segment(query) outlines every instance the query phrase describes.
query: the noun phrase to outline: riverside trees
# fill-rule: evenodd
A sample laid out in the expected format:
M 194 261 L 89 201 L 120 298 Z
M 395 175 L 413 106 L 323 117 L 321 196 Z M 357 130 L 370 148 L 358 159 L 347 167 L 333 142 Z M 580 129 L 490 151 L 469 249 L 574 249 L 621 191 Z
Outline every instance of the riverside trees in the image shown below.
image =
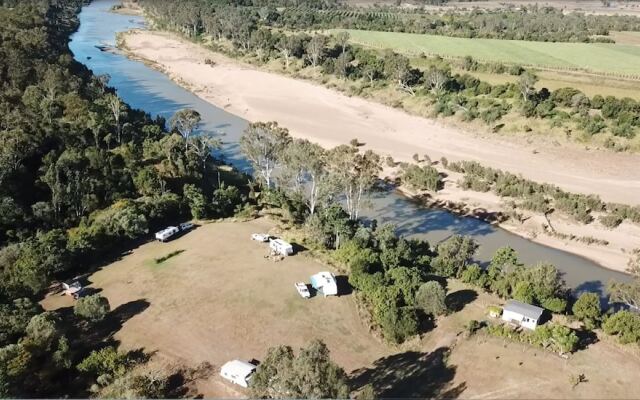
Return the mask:
M 209 210 L 213 207 L 213 192 L 218 193 L 218 199 L 234 199 L 233 210 L 246 188 L 212 180 L 205 172 L 217 168 L 209 153 L 216 143 L 189 137 L 197 124 L 198 116 L 192 111 L 177 113 L 174 125 L 184 137 L 164 131 L 165 121 L 129 107 L 107 86 L 108 78 L 96 76 L 74 60 L 67 47 L 68 37 L 77 27 L 76 13 L 83 2 L 78 0 L 64 0 L 53 3 L 25 0 L 8 7 L 6 1 L 0 8 L 0 82 L 0 256 L 0 397 L 82 397 L 86 392 L 82 385 L 64 386 L 77 372 L 73 363 L 83 359 L 96 344 L 86 339 L 97 337 L 92 324 L 82 324 L 71 314 L 62 318 L 55 312 L 45 312 L 36 304 L 55 278 L 84 273 L 91 266 L 104 261 L 104 255 L 164 224 L 188 217 L 182 192 L 186 184 L 197 185 L 204 195 Z M 78 316 L 94 321 L 109 317 L 109 305 L 105 298 L 96 295 L 80 300 L 75 310 Z
M 553 41 L 598 41 L 588 31 L 608 32 L 611 27 L 640 30 L 637 18 L 623 17 L 588 16 L 575 13 L 565 14 L 557 10 L 537 7 L 493 12 L 450 13 L 446 15 L 408 12 L 404 9 L 389 8 L 384 12 L 369 12 L 356 9 L 342 10 L 343 6 L 325 2 L 309 1 L 302 7 L 294 7 L 287 1 L 279 1 L 277 6 L 266 7 L 258 1 L 231 5 L 192 0 L 182 2 L 178 10 L 169 0 L 142 0 L 141 4 L 159 26 L 193 35 L 193 27 L 197 26 L 197 36 L 213 38 L 221 51 L 262 63 L 279 58 L 286 70 L 296 74 L 304 67 L 313 68 L 312 75 L 323 74 L 322 82 L 326 82 L 329 74 L 349 83 L 343 86 L 356 94 L 376 94 L 387 85 L 416 98 L 436 115 L 448 117 L 456 115 L 466 122 L 480 120 L 496 129 L 503 129 L 500 122 L 506 114 L 518 113 L 520 118 L 545 120 L 551 129 L 564 127 L 567 131 L 580 132 L 576 139 L 589 139 L 594 136 L 606 147 L 617 150 L 630 149 L 640 128 L 640 102 L 630 99 L 595 96 L 591 98 L 573 88 L 561 88 L 554 91 L 536 87 L 537 79 L 533 73 L 517 65 L 481 62 L 468 57 L 460 61 L 443 60 L 439 57 L 409 57 L 389 51 L 381 52 L 353 44 L 344 30 L 337 30 L 332 36 L 308 35 L 307 30 L 333 28 L 387 30 L 411 32 L 432 31 L 439 34 L 468 37 L 489 37 L 505 39 Z M 481 71 L 517 76 L 517 81 L 493 85 L 479 79 L 472 73 Z M 469 73 L 451 73 L 460 66 Z M 200 19 L 201 23 L 194 25 L 191 20 Z M 398 99 L 393 105 L 404 106 Z M 434 23 L 419 23 L 423 19 Z M 519 21 L 512 25 L 507 20 Z M 234 49 L 228 50 L 229 41 Z M 185 18 L 190 12 L 193 18 Z

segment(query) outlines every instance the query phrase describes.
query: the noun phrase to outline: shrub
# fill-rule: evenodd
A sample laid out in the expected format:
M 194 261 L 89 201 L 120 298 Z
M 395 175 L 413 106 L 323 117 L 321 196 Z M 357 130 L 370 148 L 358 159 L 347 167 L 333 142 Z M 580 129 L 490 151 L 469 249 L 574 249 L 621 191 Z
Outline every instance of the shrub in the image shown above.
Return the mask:
M 102 349 L 93 351 L 77 366 L 79 371 L 91 374 L 97 377 L 107 375 L 111 377 L 122 376 L 127 372 L 127 368 L 131 363 L 127 354 L 119 352 L 114 347 L 106 347 Z
M 577 301 L 573 304 L 572 310 L 573 314 L 580 320 L 584 322 L 587 328 L 591 329 L 595 327 L 600 319 L 601 313 L 600 299 L 598 295 L 599 294 L 586 292 L 581 294 Z
M 445 301 L 446 294 L 444 288 L 436 281 L 430 281 L 421 285 L 416 295 L 416 306 L 422 309 L 425 313 L 435 317 L 446 313 L 447 307 Z
M 104 319 L 104 318 L 110 310 L 110 307 L 108 299 L 97 294 L 95 294 L 90 296 L 82 297 L 78 300 L 74 306 L 74 314 L 90 321 L 98 321 Z
M 603 327 L 606 334 L 617 336 L 620 343 L 624 344 L 635 343 L 640 343 L 640 315 L 624 310 L 616 313 L 604 322 Z
M 434 167 L 427 165 L 421 167 L 417 165 L 410 165 L 404 169 L 402 177 L 403 182 L 413 188 L 419 190 L 423 190 L 436 191 L 440 189 L 442 185 L 442 183 L 439 172 Z
M 610 229 L 614 228 L 621 224 L 623 220 L 623 218 L 618 215 L 614 214 L 607 214 L 609 215 L 604 215 L 599 217 L 598 220 L 599 220 L 601 224 Z

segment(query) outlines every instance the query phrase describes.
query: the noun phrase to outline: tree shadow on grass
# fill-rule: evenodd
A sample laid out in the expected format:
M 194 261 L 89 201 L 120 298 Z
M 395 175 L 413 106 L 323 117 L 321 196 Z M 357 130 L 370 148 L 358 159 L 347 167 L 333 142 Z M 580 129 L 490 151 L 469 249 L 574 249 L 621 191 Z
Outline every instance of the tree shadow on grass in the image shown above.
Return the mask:
M 468 304 L 472 302 L 477 299 L 478 295 L 475 290 L 466 289 L 462 289 L 451 293 L 446 296 L 445 301 L 448 309 L 453 312 L 458 312 L 462 310 Z
M 449 387 L 455 375 L 456 366 L 447 365 L 447 359 L 450 349 L 446 347 L 441 347 L 430 353 L 410 351 L 381 358 L 374 362 L 373 367 L 359 369 L 352 372 L 350 378 L 350 383 L 353 390 L 358 390 L 367 384 L 371 385 L 380 398 L 454 398 L 459 396 L 466 388 L 465 382 L 454 387 Z
M 149 307 L 150 303 L 144 299 L 140 299 L 120 305 L 113 310 L 101 321 L 94 323 L 84 323 L 76 324 L 78 329 L 74 329 L 72 340 L 77 341 L 76 345 L 85 348 L 86 350 L 108 346 L 117 346 L 118 342 L 112 337 L 121 329 L 125 322 L 144 311 Z M 73 309 L 69 307 L 70 310 L 65 309 L 65 313 L 69 312 L 73 315 Z

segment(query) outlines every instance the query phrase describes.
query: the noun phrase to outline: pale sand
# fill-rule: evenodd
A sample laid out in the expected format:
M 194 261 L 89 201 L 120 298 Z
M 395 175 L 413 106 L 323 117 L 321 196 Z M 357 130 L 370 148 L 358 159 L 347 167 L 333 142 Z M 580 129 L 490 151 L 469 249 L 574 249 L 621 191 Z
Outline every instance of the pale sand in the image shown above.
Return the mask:
M 568 191 L 600 195 L 604 200 L 632 204 L 640 204 L 640 156 L 599 151 L 587 151 L 573 147 L 544 147 L 522 144 L 494 138 L 481 137 L 357 97 L 349 97 L 316 84 L 257 69 L 228 58 L 170 34 L 147 31 L 134 31 L 124 35 L 125 45 L 130 54 L 148 61 L 202 98 L 217 106 L 251 121 L 275 121 L 288 128 L 294 137 L 303 137 L 327 147 L 348 143 L 353 138 L 358 138 L 366 147 L 400 161 L 410 161 L 413 154 L 427 154 L 434 160 L 443 156 L 451 160 L 475 160 L 485 165 L 520 174 L 535 181 L 555 184 Z M 552 221 L 558 231 L 608 240 L 612 245 L 605 247 L 561 240 L 540 235 L 539 216 L 522 225 L 506 224 L 505 228 L 541 243 L 585 256 L 611 269 L 625 270 L 628 251 L 640 245 L 640 227 L 626 223 L 613 231 L 605 230 L 595 224 L 584 226 L 565 221 Z M 491 210 L 500 210 L 501 200 L 495 196 L 463 191 L 450 184 L 438 197 L 456 201 L 465 200 L 471 204 Z M 204 64 L 206 58 L 216 61 L 216 66 Z

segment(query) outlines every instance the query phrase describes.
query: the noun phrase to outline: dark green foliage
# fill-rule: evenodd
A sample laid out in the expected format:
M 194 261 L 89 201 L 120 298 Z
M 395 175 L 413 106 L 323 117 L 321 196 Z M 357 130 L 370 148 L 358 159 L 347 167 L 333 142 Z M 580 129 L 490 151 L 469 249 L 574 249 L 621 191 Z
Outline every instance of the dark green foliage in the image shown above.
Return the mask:
M 42 308 L 36 303 L 27 298 L 19 298 L 10 303 L 4 304 L 0 304 L 0 347 L 16 341 L 20 337 L 24 335 L 27 325 L 32 317 L 41 312 Z
M 403 169 L 403 173 L 401 178 L 403 182 L 412 188 L 418 190 L 423 190 L 436 191 L 442 188 L 442 181 L 438 170 L 433 167 L 428 165 L 422 166 L 412 164 Z
M 592 328 L 598 325 L 602 313 L 600 303 L 600 298 L 598 294 L 585 292 L 581 294 L 572 307 L 572 312 L 579 320 L 583 321 L 588 328 Z
M 487 332 L 492 335 L 511 339 L 541 347 L 554 352 L 562 353 L 570 353 L 576 350 L 579 340 L 574 331 L 564 326 L 550 323 L 548 323 L 537 327 L 535 331 L 517 331 L 507 325 L 492 325 L 487 328 Z
M 127 371 L 128 366 L 132 365 L 132 361 L 126 353 L 118 352 L 114 347 L 106 347 L 104 348 L 90 353 L 77 367 L 78 370 L 88 374 L 95 378 L 104 377 L 110 381 L 116 377 L 124 375 Z
M 620 343 L 627 344 L 633 343 L 640 344 L 640 316 L 639 314 L 624 310 L 626 311 L 620 311 L 611 316 L 604 322 L 603 327 L 604 331 L 608 334 L 617 336 Z
M 418 290 L 416 296 L 416 306 L 422 309 L 425 313 L 435 317 L 446 313 L 447 307 L 445 303 L 446 293 L 443 287 L 436 281 L 430 281 L 421 285 Z
M 78 316 L 93 322 L 103 320 L 110 310 L 110 307 L 108 299 L 97 294 L 93 294 L 95 295 L 81 297 L 74 305 L 74 313 Z
M 196 219 L 204 219 L 207 215 L 207 208 L 206 199 L 201 189 L 192 184 L 188 184 L 184 186 L 183 190 L 185 201 L 186 201 L 191 212 L 191 216 Z
M 257 398 L 348 398 L 349 390 L 346 373 L 331 360 L 327 346 L 321 340 L 314 340 L 306 347 L 300 349 L 296 356 L 290 346 L 280 346 L 269 348 L 265 357 L 260 364 L 252 378 L 251 385 L 252 395 Z
M 445 241 L 439 244 L 436 248 L 437 255 L 432 262 L 432 267 L 434 272 L 441 276 L 448 277 L 455 277 L 459 278 L 464 270 L 471 260 L 479 245 L 469 236 L 454 235 Z

